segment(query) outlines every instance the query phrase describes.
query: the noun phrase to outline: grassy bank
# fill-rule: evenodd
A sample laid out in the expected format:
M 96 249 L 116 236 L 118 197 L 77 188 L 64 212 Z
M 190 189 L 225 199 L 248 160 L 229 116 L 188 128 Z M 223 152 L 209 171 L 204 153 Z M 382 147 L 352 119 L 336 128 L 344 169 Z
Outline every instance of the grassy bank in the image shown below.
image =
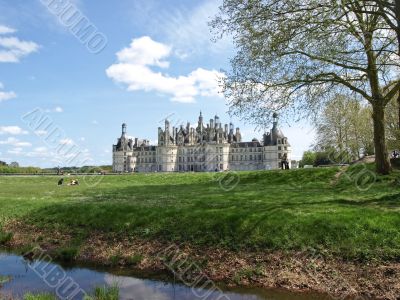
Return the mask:
M 87 262 L 127 268 L 141 272 L 172 272 L 165 262 L 164 250 L 174 244 L 179 245 L 180 256 L 190 268 L 186 272 L 190 279 L 200 276 L 234 285 L 246 285 L 297 290 L 314 290 L 341 296 L 367 295 L 371 298 L 394 299 L 400 292 L 400 172 L 384 177 L 374 176 L 370 171 L 374 167 L 358 165 L 347 169 L 331 168 L 239 173 L 240 183 L 231 191 L 225 191 L 218 182 L 226 174 L 139 174 L 115 176 L 91 177 L 87 180 L 103 179 L 94 187 L 86 186 L 84 178 L 79 178 L 81 186 L 57 186 L 58 177 L 0 177 L 0 245 L 25 253 L 38 245 L 56 260 Z
M 119 298 L 119 291 L 118 287 L 98 287 L 94 289 L 93 295 L 86 295 L 83 300 L 118 300 Z M 50 294 L 33 294 L 29 293 L 29 294 L 24 295 L 23 300 L 57 300 L 57 296 Z M 7 297 L 3 296 L 0 293 L 0 299 L 5 300 L 15 300 L 17 299 L 11 296 Z
M 349 170 L 338 178 L 338 168 L 321 169 L 240 173 L 240 184 L 232 191 L 226 192 L 207 174 L 140 174 L 112 177 L 105 177 L 94 189 L 83 184 L 78 187 L 56 186 L 57 178 L 0 177 L 0 224 L 4 226 L 12 221 L 38 228 L 43 236 L 35 237 L 39 240 L 54 231 L 68 233 L 72 238 L 69 252 L 79 251 L 79 247 L 92 232 L 111 233 L 121 236 L 210 247 L 220 247 L 225 249 L 254 251 L 265 250 L 302 250 L 311 248 L 343 258 L 369 260 L 400 260 L 400 197 L 399 186 L 396 182 L 397 173 L 385 178 L 381 177 L 366 191 L 360 191 L 355 183 L 355 177 L 360 171 L 356 169 Z M 0 243 L 4 244 L 10 240 L 12 233 L 1 230 Z

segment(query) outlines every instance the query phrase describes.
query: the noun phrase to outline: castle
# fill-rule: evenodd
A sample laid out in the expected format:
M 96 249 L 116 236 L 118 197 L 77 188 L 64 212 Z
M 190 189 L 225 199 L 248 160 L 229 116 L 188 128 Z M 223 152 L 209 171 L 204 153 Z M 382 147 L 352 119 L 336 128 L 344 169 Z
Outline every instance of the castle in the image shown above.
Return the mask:
M 232 123 L 223 126 L 218 116 L 211 120 L 205 126 L 201 112 L 196 129 L 189 124 L 171 128 L 170 122 L 166 119 L 164 129 L 158 127 L 158 146 L 150 145 L 148 140 L 131 139 L 127 137 L 127 124 L 122 124 L 122 134 L 116 145 L 113 145 L 113 172 L 199 172 L 260 170 L 276 169 L 282 167 L 282 162 L 287 161 L 289 168 L 291 163 L 291 147 L 287 139 L 278 127 L 278 115 L 274 114 L 273 128 L 269 132 L 265 133 L 261 142 L 255 138 L 249 142 L 242 142 L 242 136 L 239 128 L 235 129 Z

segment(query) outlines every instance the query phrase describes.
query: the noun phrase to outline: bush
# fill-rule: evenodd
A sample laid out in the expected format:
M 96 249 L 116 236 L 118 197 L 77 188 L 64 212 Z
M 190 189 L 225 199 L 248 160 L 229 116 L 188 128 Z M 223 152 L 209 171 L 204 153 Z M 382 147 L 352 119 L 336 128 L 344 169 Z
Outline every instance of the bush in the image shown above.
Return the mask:
M 56 300 L 56 297 L 49 294 L 38 294 L 36 295 L 32 294 L 28 294 L 24 296 L 24 300 Z
M 0 230 L 0 245 L 4 245 L 8 243 L 12 238 L 12 233 L 10 233 L 4 232 Z
M 69 247 L 71 248 L 62 248 L 58 250 L 57 251 L 55 256 L 57 257 L 55 258 L 64 262 L 70 262 L 74 261 L 78 253 L 78 248 L 74 247 Z
M 92 296 L 87 296 L 83 299 L 86 300 L 118 300 L 119 298 L 119 289 L 117 286 L 114 286 L 110 287 L 97 287 L 94 292 L 94 295 Z
M 391 163 L 392 167 L 396 169 L 400 169 L 400 159 L 391 159 Z

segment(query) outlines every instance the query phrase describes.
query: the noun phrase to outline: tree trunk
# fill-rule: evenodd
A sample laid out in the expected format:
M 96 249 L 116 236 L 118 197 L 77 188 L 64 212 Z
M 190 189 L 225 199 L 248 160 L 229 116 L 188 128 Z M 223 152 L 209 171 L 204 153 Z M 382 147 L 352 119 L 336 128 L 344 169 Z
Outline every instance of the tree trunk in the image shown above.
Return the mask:
M 398 0 L 396 0 L 395 3 L 395 13 L 397 21 L 397 31 L 398 49 L 398 54 L 400 58 L 400 1 Z M 400 93 L 399 91 L 397 100 L 398 104 L 398 126 L 400 130 Z
M 385 125 L 385 112 L 384 107 L 380 104 L 374 104 L 373 107 L 373 115 L 374 135 L 375 157 L 376 169 L 377 173 L 383 175 L 387 175 L 391 172 L 391 167 L 390 163 L 389 156 L 386 144 Z
M 400 93 L 399 91 L 397 100 L 398 104 L 398 129 L 400 129 Z

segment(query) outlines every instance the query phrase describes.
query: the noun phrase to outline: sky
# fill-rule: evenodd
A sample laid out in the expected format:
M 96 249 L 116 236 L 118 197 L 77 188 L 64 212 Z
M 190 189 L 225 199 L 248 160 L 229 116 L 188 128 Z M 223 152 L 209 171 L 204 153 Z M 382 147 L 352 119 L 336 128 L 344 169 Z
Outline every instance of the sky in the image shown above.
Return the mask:
M 240 127 L 245 140 L 261 139 L 263 132 L 235 117 L 229 116 L 227 103 L 220 91 L 219 80 L 229 68 L 229 61 L 235 54 L 235 48 L 229 37 L 214 42 L 208 23 L 218 12 L 219 0 L 121 0 L 117 1 L 95 0 L 0 0 L 0 160 L 8 162 L 17 161 L 20 165 L 46 167 L 74 165 L 103 165 L 112 163 L 112 146 L 121 133 L 121 124 L 125 122 L 128 126 L 128 135 L 157 143 L 157 129 L 167 117 L 175 126 L 188 122 L 195 124 L 201 110 L 206 121 L 218 114 L 224 124 L 231 122 Z M 299 159 L 304 151 L 313 143 L 315 134 L 311 126 L 306 121 L 280 125 L 292 146 L 294 159 Z

